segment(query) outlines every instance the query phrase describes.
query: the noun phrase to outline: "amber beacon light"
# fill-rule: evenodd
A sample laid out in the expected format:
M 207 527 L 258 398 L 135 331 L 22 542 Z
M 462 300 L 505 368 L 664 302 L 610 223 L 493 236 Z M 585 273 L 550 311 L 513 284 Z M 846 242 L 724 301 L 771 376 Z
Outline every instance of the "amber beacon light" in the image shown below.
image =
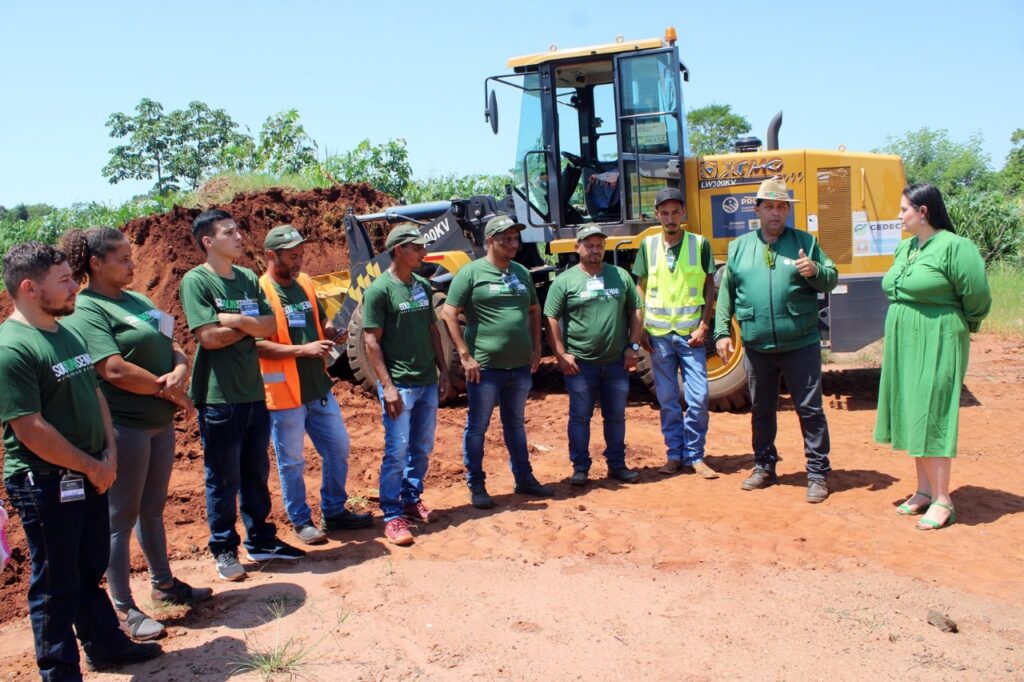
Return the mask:
M 666 28 L 665 33 L 665 42 L 669 45 L 674 45 L 677 40 L 677 33 L 674 27 L 671 26 Z

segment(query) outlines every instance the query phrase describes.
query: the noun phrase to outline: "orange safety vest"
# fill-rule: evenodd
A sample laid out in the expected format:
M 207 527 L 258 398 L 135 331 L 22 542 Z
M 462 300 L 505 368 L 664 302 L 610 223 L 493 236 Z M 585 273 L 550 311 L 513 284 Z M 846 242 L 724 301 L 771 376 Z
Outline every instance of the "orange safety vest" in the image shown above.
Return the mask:
M 295 358 L 271 359 L 260 356 L 259 360 L 265 391 L 266 406 L 270 410 L 292 409 L 301 406 L 301 390 Z M 283 305 L 268 275 L 264 273 L 258 280 L 273 311 L 277 327 L 275 337 L 268 339 L 277 343 L 291 345 L 291 340 L 287 320 Z M 325 337 L 317 311 L 317 299 L 311 278 L 304 273 L 300 273 L 296 281 L 301 285 L 313 307 L 314 317 L 319 339 L 323 341 Z

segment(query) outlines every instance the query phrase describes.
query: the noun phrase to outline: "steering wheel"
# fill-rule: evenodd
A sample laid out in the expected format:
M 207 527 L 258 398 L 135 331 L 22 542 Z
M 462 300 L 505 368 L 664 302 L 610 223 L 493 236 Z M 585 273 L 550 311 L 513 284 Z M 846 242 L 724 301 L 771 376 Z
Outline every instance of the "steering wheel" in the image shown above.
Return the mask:
M 563 151 L 561 155 L 570 162 L 574 166 L 582 168 L 585 162 L 581 157 L 571 153 Z

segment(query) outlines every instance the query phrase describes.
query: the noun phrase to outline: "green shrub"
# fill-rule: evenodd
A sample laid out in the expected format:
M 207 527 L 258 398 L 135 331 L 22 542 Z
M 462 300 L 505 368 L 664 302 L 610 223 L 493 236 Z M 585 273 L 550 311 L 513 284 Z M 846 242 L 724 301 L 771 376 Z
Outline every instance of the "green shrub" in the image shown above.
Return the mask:
M 1024 263 L 1024 207 L 1019 199 L 1013 199 L 998 191 L 984 191 L 968 189 L 948 197 L 947 209 L 958 233 L 972 240 L 978 247 L 987 264 L 1003 262 L 1018 266 Z

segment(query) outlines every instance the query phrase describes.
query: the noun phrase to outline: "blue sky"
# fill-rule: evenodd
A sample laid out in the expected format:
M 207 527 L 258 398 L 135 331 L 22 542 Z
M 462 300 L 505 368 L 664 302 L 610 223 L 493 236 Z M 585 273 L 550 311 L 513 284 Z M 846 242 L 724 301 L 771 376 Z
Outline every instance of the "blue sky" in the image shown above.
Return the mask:
M 295 107 L 323 153 L 343 152 L 364 139 L 406 138 L 415 175 L 503 172 L 513 165 L 518 99 L 510 89 L 499 93 L 502 133 L 493 137 L 483 118 L 483 78 L 507 71 L 507 57 L 549 49 L 611 42 L 620 34 L 628 38 L 659 37 L 670 24 L 678 30 L 681 56 L 692 74 L 683 94 L 688 108 L 724 102 L 749 119 L 760 138 L 775 111 L 785 111 L 780 146 L 869 150 L 892 136 L 923 127 L 944 128 L 959 142 L 980 131 L 995 168 L 1002 168 L 1013 129 L 1023 127 L 1024 5 L 1020 0 L 807 2 L 670 2 L 648 3 L 518 1 L 513 3 L 265 1 L 233 2 L 0 2 L 0 205 L 43 202 L 59 205 L 88 200 L 121 201 L 148 189 L 151 183 L 110 184 L 99 174 L 114 143 L 103 124 L 112 111 L 130 112 L 142 96 L 160 101 L 169 111 L 196 99 L 227 110 L 236 121 L 256 131 L 267 115 Z

